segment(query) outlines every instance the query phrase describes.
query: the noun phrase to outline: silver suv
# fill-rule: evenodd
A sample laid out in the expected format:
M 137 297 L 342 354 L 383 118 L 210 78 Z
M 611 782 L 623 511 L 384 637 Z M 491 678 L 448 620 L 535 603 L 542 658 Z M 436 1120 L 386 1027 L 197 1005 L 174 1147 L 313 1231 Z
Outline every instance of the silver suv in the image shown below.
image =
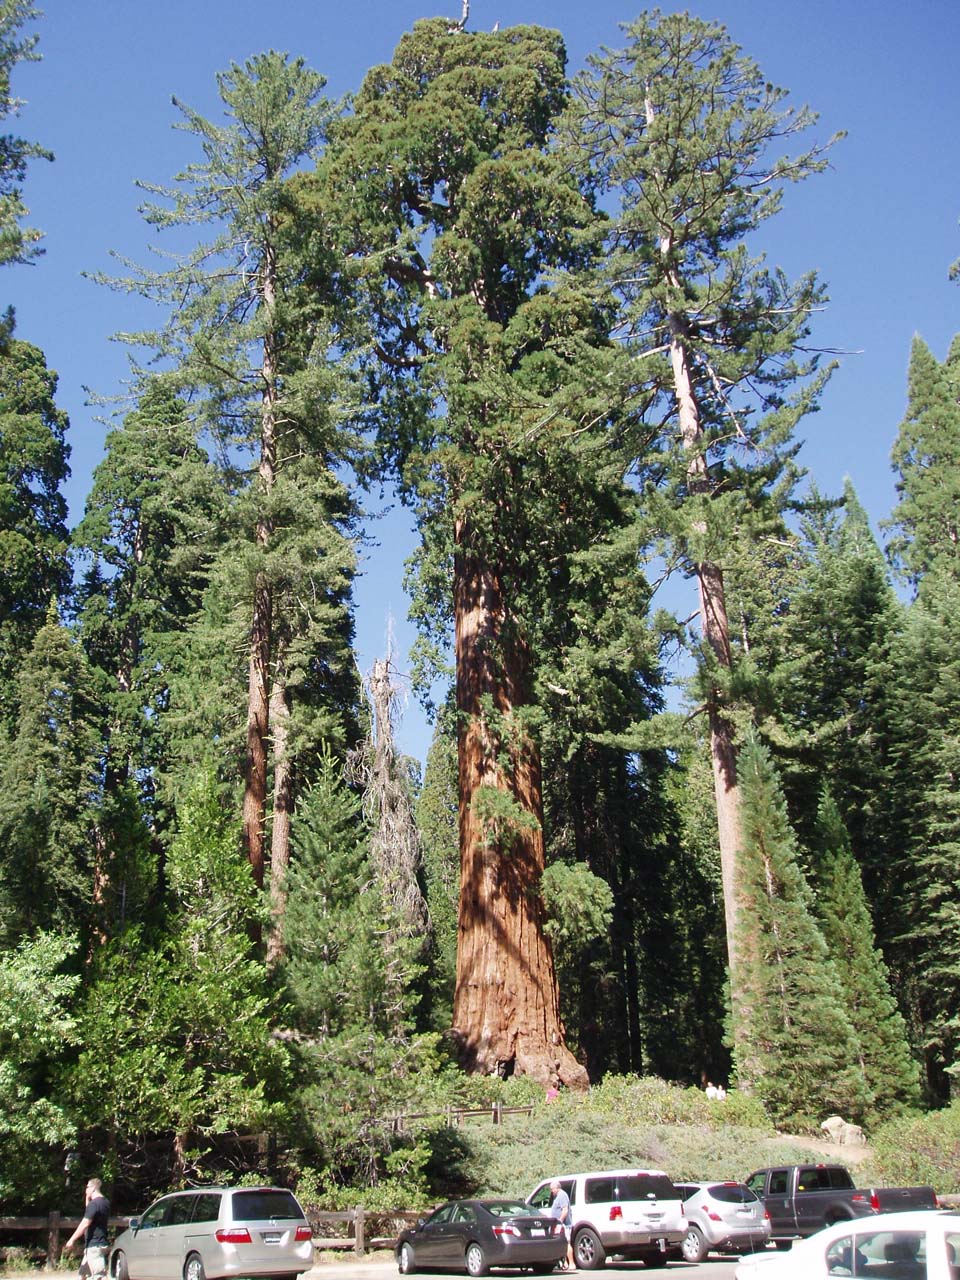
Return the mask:
M 736 1181 L 680 1183 L 678 1187 L 684 1198 L 684 1210 L 688 1225 L 681 1247 L 682 1257 L 688 1262 L 701 1262 L 709 1251 L 744 1253 L 765 1249 L 770 1239 L 771 1222 L 763 1202 L 749 1187 Z
M 277 1280 L 291 1280 L 313 1266 L 312 1230 L 293 1193 L 277 1187 L 237 1188 L 207 1187 L 167 1195 L 154 1202 L 140 1217 L 131 1217 L 128 1228 L 117 1237 L 110 1254 L 109 1273 L 113 1280 L 218 1280 L 228 1277 L 271 1277 Z
M 629 1169 L 555 1176 L 571 1202 L 571 1243 L 578 1268 L 586 1270 L 602 1267 L 608 1255 L 640 1259 L 650 1266 L 665 1261 L 684 1240 L 688 1229 L 680 1193 L 663 1170 Z M 526 1200 L 531 1206 L 544 1211 L 551 1202 L 551 1178 L 541 1183 Z

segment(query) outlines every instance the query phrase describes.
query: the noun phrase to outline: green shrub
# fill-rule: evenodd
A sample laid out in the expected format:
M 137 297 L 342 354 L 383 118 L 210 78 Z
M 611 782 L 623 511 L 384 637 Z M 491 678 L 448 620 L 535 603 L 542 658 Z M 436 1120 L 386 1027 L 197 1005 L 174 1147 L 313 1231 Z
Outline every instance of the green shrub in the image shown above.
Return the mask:
M 717 1128 L 735 1126 L 772 1132 L 771 1122 L 758 1099 L 731 1090 L 722 1101 L 709 1099 L 702 1090 L 672 1084 L 655 1077 L 609 1076 L 591 1090 L 587 1103 L 591 1109 L 604 1115 L 615 1116 L 630 1124 L 683 1124 Z
M 960 1192 L 960 1103 L 954 1103 L 950 1107 L 922 1115 L 910 1115 L 894 1119 L 881 1126 L 871 1137 L 872 1154 L 868 1163 L 861 1166 L 861 1182 L 871 1181 L 887 1185 L 930 1185 L 943 1194 Z

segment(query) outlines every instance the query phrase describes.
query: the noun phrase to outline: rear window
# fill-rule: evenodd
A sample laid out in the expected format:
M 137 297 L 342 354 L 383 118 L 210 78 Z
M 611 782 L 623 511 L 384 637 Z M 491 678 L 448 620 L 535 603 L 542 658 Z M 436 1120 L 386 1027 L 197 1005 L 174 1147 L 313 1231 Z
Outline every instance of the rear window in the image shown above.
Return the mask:
M 743 1184 L 732 1183 L 713 1184 L 708 1188 L 711 1198 L 724 1203 L 742 1203 L 755 1202 L 758 1198 L 755 1193 Z
M 850 1175 L 845 1168 L 834 1166 L 816 1166 L 799 1169 L 797 1188 L 798 1192 L 809 1192 L 821 1190 L 852 1189 L 853 1185 Z
M 655 1199 L 680 1199 L 680 1193 L 668 1177 L 663 1175 L 643 1174 L 634 1174 L 615 1177 L 587 1179 L 585 1187 L 585 1200 L 587 1204 L 596 1203 L 645 1201 Z
M 254 1221 L 274 1219 L 287 1219 L 304 1220 L 304 1214 L 292 1193 L 281 1190 L 250 1190 L 233 1192 L 232 1201 L 232 1213 L 234 1221 Z

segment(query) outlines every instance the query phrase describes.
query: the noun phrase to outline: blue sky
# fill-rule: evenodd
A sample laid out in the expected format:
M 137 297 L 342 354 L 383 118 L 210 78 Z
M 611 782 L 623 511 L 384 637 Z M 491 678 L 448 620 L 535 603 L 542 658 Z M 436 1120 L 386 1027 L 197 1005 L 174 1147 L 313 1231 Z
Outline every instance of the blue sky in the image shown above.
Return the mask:
M 784 211 L 764 233 L 769 257 L 793 275 L 815 268 L 828 285 L 831 302 L 814 328 L 816 345 L 847 353 L 826 392 L 821 411 L 801 424 L 802 460 L 823 492 L 838 492 L 849 475 L 874 522 L 887 516 L 895 499 L 889 454 L 905 404 L 906 368 L 911 338 L 919 332 L 940 359 L 960 327 L 960 285 L 948 282 L 948 268 L 960 255 L 959 77 L 956 68 L 960 13 L 957 0 L 690 0 L 682 6 L 704 18 L 719 20 L 771 80 L 820 113 L 819 136 L 847 130 L 826 173 L 786 193 Z M 16 306 L 19 336 L 40 346 L 61 378 L 57 402 L 70 414 L 73 475 L 67 489 L 72 521 L 79 519 L 106 431 L 83 388 L 108 396 L 122 390 L 127 354 L 109 335 L 144 322 L 136 304 L 90 282 L 81 273 L 111 269 L 110 249 L 142 262 L 150 238 L 137 213 L 136 179 L 163 183 L 196 157 L 188 137 L 176 130 L 172 93 L 206 115 L 217 116 L 216 72 L 270 47 L 301 56 L 326 77 L 332 98 L 356 89 L 369 66 L 389 59 L 396 42 L 417 18 L 443 12 L 459 17 L 462 0 L 444 5 L 412 0 L 272 0 L 49 0 L 37 25 L 43 62 L 17 68 L 13 88 L 27 102 L 15 131 L 52 149 L 55 163 L 34 162 L 25 187 L 31 223 L 45 230 L 45 254 L 35 266 L 4 268 L 2 304 Z M 358 592 L 358 657 L 363 672 L 383 650 L 392 617 L 400 666 L 411 638 L 401 581 L 403 560 L 413 544 L 408 519 L 395 512 L 370 526 L 381 546 L 369 550 Z M 530 22 L 558 28 L 565 34 L 572 72 L 600 45 L 618 46 L 618 24 L 639 14 L 626 0 L 471 0 L 471 29 Z M 430 731 L 411 703 L 401 733 L 401 746 L 423 759 Z

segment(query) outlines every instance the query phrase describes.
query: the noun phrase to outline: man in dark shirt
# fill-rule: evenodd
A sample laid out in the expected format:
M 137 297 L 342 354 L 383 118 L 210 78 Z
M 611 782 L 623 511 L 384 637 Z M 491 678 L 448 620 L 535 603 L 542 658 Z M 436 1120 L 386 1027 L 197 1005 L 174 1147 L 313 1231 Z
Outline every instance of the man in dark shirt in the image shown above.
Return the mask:
M 69 1251 L 83 1234 L 84 1238 L 84 1250 L 80 1267 L 80 1276 L 84 1278 L 106 1276 L 108 1245 L 107 1231 L 110 1213 L 110 1203 L 101 1193 L 101 1179 L 93 1178 L 86 1183 L 84 1216 L 64 1248 Z

